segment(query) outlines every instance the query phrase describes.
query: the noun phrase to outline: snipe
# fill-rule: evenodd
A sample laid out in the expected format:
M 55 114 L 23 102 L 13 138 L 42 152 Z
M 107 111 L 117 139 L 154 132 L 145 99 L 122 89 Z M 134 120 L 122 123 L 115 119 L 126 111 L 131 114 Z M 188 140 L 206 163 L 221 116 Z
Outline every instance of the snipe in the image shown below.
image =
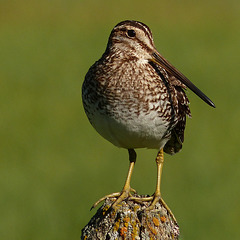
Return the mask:
M 125 198 L 139 202 L 144 201 L 152 201 L 148 209 L 152 209 L 158 200 L 160 201 L 167 207 L 161 197 L 160 186 L 163 163 L 163 151 L 169 154 L 175 154 L 182 148 L 186 119 L 186 115 L 190 116 L 189 101 L 184 91 L 187 87 L 190 89 L 209 105 L 215 107 L 214 103 L 181 73 L 173 66 L 156 50 L 150 29 L 144 24 L 140 22 L 130 20 L 121 22 L 115 26 L 110 35 L 106 50 L 100 59 L 91 67 L 86 75 L 82 88 L 82 98 L 85 111 L 90 122 L 99 134 L 116 146 L 127 149 L 129 153 L 130 166 L 125 184 L 121 192 L 108 195 L 102 198 L 93 205 L 93 207 L 108 197 L 116 197 L 117 199 L 112 206 L 113 208 Z M 151 197 L 145 198 L 136 198 L 131 195 L 135 190 L 130 187 L 130 181 L 136 158 L 135 148 L 144 148 L 159 149 L 156 159 L 157 167 L 157 180 L 156 191 Z M 170 214 L 174 217 L 169 209 Z

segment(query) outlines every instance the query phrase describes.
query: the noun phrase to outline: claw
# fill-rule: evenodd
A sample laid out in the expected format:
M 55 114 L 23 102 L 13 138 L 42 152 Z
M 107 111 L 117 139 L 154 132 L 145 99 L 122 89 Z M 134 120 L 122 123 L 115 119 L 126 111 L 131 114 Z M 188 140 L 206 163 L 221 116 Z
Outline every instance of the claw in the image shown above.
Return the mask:
M 115 193 L 113 193 L 105 196 L 101 198 L 96 202 L 94 203 L 90 210 L 92 210 L 94 208 L 100 203 L 108 198 L 115 198 L 119 196 L 120 196 L 121 193 L 119 192 Z
M 137 191 L 135 189 L 131 188 L 130 187 L 130 192 L 131 192 L 135 194 L 137 194 Z
M 96 202 L 93 205 L 90 210 L 92 210 L 94 208 L 100 203 L 108 198 L 117 198 L 117 200 L 113 203 L 111 207 L 114 208 L 122 201 L 127 198 L 132 196 L 131 192 L 135 194 L 136 193 L 138 192 L 134 189 L 130 187 L 129 189 L 124 189 L 120 192 L 110 194 L 105 196 L 101 198 Z
M 113 203 L 111 207 L 113 208 L 111 209 L 115 209 L 117 205 L 125 199 L 129 197 L 130 195 L 131 197 L 131 195 L 130 191 L 122 191 L 119 196 L 117 200 Z
M 162 199 L 160 194 L 156 193 L 155 192 L 152 196 L 148 197 L 139 198 L 137 197 L 130 197 L 129 199 L 130 201 L 134 201 L 141 204 L 141 203 L 146 202 L 152 201 L 150 205 L 144 210 L 148 211 L 152 210 L 155 207 L 156 203 L 160 202 L 162 205 L 167 211 L 172 219 L 175 223 L 176 225 L 177 223 L 177 221 L 174 215 L 163 199 Z

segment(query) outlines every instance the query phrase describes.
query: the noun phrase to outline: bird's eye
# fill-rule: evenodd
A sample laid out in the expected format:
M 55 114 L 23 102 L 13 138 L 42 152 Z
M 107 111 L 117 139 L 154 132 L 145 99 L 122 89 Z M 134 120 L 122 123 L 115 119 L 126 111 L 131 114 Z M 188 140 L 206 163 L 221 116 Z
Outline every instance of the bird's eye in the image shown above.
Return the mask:
M 132 38 L 136 36 L 136 32 L 133 30 L 128 30 L 127 33 L 128 36 Z

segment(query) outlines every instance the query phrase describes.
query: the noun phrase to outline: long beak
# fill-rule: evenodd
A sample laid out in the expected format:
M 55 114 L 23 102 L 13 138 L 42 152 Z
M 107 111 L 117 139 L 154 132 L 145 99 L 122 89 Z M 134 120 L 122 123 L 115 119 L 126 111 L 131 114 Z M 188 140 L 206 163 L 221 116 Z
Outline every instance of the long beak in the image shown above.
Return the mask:
M 155 52 L 152 54 L 153 58 L 152 61 L 163 68 L 168 72 L 174 76 L 184 84 L 198 96 L 209 105 L 215 108 L 215 104 L 200 90 L 186 77 L 179 71 L 170 63 L 162 56 L 157 52 Z

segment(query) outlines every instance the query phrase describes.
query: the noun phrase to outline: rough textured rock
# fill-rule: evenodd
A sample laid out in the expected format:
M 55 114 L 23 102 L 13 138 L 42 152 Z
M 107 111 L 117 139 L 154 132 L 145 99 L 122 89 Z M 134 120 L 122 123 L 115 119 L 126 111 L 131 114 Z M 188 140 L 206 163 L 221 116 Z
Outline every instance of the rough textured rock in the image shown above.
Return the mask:
M 106 200 L 102 207 L 98 209 L 97 213 L 95 214 L 89 222 L 82 230 L 82 234 L 81 239 L 87 240 L 88 239 L 106 239 L 110 240 L 121 239 L 131 239 L 135 240 L 142 239 L 156 239 L 161 240 L 174 239 L 178 239 L 180 234 L 178 225 L 171 217 L 167 211 L 161 203 L 157 203 L 154 209 L 150 211 L 145 211 L 146 207 L 148 207 L 150 203 L 146 202 L 141 204 L 131 201 L 126 200 L 121 202 L 118 206 L 118 208 L 114 210 L 111 207 L 111 205 L 115 199 L 111 198 Z M 138 194 L 134 196 L 140 197 Z

